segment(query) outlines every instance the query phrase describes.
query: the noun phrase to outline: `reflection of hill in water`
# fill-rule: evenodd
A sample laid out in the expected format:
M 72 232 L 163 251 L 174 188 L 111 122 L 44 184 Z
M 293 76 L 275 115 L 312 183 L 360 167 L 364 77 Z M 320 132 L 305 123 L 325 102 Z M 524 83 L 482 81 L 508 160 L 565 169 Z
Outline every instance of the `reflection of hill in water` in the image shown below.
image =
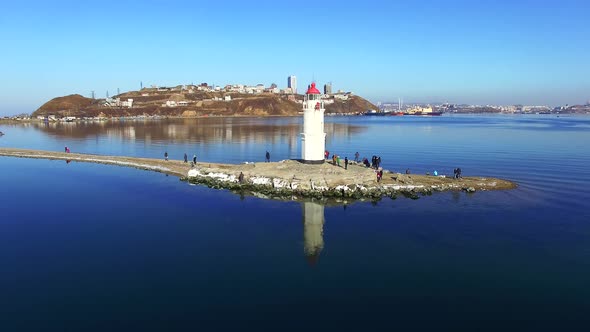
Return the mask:
M 299 140 L 302 129 L 302 118 L 293 118 L 205 118 L 201 119 L 146 120 L 105 121 L 97 122 L 57 123 L 53 122 L 36 124 L 35 127 L 50 135 L 65 138 L 85 138 L 99 136 L 120 137 L 127 140 L 158 141 L 170 141 L 181 140 L 192 143 L 199 142 L 229 142 L 233 143 L 252 142 L 273 142 L 281 138 L 288 137 L 293 140 Z M 325 123 L 325 129 L 328 137 L 347 137 L 365 130 L 364 126 L 334 123 Z

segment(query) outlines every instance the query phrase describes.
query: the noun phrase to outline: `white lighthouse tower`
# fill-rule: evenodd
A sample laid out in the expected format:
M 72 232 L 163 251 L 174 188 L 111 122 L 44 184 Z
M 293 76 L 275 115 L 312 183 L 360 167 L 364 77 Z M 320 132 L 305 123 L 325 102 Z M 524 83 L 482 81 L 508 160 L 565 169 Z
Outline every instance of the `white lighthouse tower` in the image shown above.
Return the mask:
M 326 135 L 324 131 L 324 104 L 321 98 L 320 92 L 316 87 L 315 83 L 312 83 L 306 93 L 303 104 L 304 120 L 302 138 L 302 163 L 319 164 L 324 163 L 325 141 Z

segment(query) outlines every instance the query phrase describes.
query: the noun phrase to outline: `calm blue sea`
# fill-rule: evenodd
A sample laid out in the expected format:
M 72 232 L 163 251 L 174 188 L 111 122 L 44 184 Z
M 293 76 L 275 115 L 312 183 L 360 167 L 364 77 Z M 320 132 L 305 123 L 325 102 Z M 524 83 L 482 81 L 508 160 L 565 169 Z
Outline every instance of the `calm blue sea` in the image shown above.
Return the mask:
M 477 175 L 500 177 L 516 181 L 520 187 L 511 191 L 464 193 L 438 193 L 415 200 L 405 199 L 359 202 L 345 206 L 323 206 L 313 203 L 269 201 L 191 185 L 162 174 L 114 166 L 0 157 L 0 331 L 140 331 L 353 330 L 362 331 L 385 330 L 588 330 L 590 315 L 590 117 L 518 116 L 368 117 L 326 117 L 327 150 L 352 159 L 356 150 L 364 157 L 381 156 L 385 168 L 396 171 L 452 173 L 453 168 L 462 167 L 464 176 Z M 62 151 L 66 145 L 74 152 L 162 158 L 165 151 L 173 158 L 196 154 L 200 161 L 225 162 L 262 161 L 268 149 L 273 160 L 300 157 L 301 118 L 230 118 L 62 124 L 0 125 L 0 146 Z

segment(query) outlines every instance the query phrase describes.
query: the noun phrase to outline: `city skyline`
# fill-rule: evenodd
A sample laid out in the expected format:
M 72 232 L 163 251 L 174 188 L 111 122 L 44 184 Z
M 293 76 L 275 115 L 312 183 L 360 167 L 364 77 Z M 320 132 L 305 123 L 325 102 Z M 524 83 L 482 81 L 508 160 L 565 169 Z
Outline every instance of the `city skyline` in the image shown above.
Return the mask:
M 0 68 L 3 78 L 0 82 L 0 115 L 31 113 L 51 98 L 75 93 L 102 97 L 107 92 L 138 90 L 141 86 L 191 84 L 275 84 L 286 88 L 286 76 L 296 76 L 300 86 L 307 86 L 312 80 L 322 85 L 331 81 L 333 90 L 351 91 L 375 103 L 393 101 L 402 96 L 406 101 L 510 105 L 514 104 L 547 105 L 584 104 L 590 99 L 590 66 L 586 58 L 590 50 L 590 27 L 585 24 L 590 7 L 586 1 L 547 1 L 541 5 L 532 1 L 501 1 L 489 4 L 479 4 L 466 1 L 434 1 L 419 4 L 400 2 L 370 1 L 342 6 L 339 2 L 327 1 L 316 4 L 288 4 L 260 1 L 253 5 L 230 1 L 220 5 L 178 1 L 173 7 L 162 3 L 130 1 L 124 4 L 108 1 L 96 5 L 67 1 L 40 3 L 24 2 L 6 4 L 0 16 L 0 34 L 8 50 L 0 54 Z

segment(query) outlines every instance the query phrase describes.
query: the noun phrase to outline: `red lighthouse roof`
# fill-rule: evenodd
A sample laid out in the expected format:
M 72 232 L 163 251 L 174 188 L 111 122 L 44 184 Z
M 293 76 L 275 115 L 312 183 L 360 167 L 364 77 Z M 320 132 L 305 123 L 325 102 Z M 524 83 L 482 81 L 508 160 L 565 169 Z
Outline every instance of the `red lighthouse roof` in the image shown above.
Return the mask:
M 316 87 L 316 86 L 315 82 L 312 82 L 310 87 L 308 89 L 306 93 L 307 94 L 321 94 L 319 90 Z

